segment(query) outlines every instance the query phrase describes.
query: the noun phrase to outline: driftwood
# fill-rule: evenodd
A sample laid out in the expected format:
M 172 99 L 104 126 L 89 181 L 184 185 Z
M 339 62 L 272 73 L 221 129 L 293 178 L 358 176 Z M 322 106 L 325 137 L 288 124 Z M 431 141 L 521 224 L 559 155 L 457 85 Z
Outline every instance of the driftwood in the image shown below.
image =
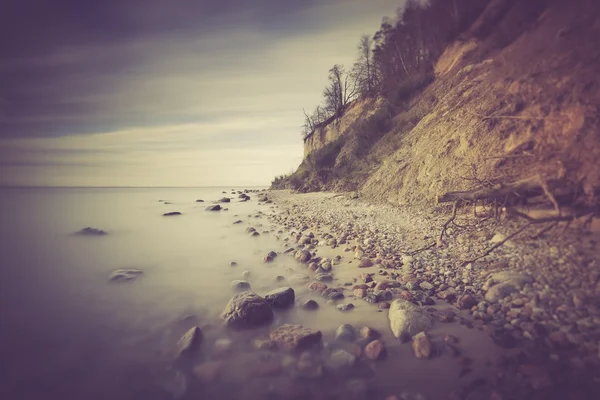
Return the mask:
M 469 191 L 457 191 L 449 192 L 436 196 L 437 203 L 454 202 L 458 200 L 473 202 L 480 200 L 494 201 L 497 204 L 499 200 L 506 204 L 510 200 L 526 199 L 541 196 L 545 196 L 554 207 L 558 215 L 561 215 L 561 209 L 556 197 L 557 193 L 564 197 L 564 196 L 575 192 L 576 186 L 565 183 L 564 180 L 547 180 L 539 175 L 510 183 L 502 184 L 502 183 Z

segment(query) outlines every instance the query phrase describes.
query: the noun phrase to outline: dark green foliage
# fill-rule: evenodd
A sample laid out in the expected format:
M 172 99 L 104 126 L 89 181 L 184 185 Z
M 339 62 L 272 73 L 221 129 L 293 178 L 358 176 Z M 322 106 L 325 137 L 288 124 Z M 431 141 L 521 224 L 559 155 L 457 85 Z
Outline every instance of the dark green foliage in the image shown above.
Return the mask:
M 434 81 L 434 76 L 433 72 L 427 72 L 414 75 L 404 80 L 398 85 L 389 90 L 387 97 L 394 105 L 401 105 L 407 102 L 413 95 L 420 93 L 423 89 Z

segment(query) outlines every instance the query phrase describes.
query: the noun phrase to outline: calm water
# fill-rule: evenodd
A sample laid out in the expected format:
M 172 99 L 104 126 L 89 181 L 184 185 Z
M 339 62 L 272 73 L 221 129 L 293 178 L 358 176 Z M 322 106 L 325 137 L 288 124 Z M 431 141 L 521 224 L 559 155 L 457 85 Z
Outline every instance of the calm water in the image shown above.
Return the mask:
M 261 258 L 270 250 L 283 251 L 283 244 L 274 238 L 275 232 L 251 238 L 244 231 L 249 224 L 262 232 L 271 229 L 266 217 L 256 218 L 257 211 L 270 212 L 271 206 L 257 204 L 255 195 L 248 203 L 237 202 L 237 194 L 226 212 L 206 212 L 206 205 L 230 192 L 231 188 L 171 189 L 0 189 L 0 252 L 2 259 L 0 270 L 0 366 L 0 399 L 168 399 L 156 384 L 169 379 L 174 344 L 182 333 L 195 323 L 202 326 L 208 343 L 220 337 L 232 337 L 243 353 L 252 338 L 267 336 L 265 329 L 238 335 L 222 330 L 217 317 L 233 293 L 229 282 L 241 278 L 243 270 L 250 270 L 253 290 L 262 293 L 277 287 L 274 277 L 303 271 L 292 258 L 280 257 L 272 264 L 264 265 Z M 391 357 L 373 367 L 378 386 L 391 393 L 404 388 L 433 394 L 444 393 L 457 382 L 456 371 L 445 358 L 415 362 L 409 346 L 390 347 Z M 337 326 L 345 322 L 367 324 L 384 331 L 384 338 L 392 343 L 384 313 L 377 313 L 375 308 L 364 303 L 348 315 L 324 304 L 318 312 L 310 313 L 295 309 L 277 315 L 275 324 L 288 321 L 323 330 L 327 341 Z M 250 351 L 244 365 L 240 359 L 232 360 L 225 385 L 238 391 L 209 395 L 190 387 L 184 398 L 241 398 L 264 398 L 261 394 L 268 382 L 277 382 L 288 378 L 249 378 L 243 374 L 256 361 Z M 110 272 L 119 268 L 137 268 L 145 272 L 134 282 L 118 283 L 108 281 Z M 103 237 L 83 237 L 72 234 L 85 226 L 101 228 L 111 233 Z M 481 354 L 491 349 L 489 340 L 471 338 L 472 353 Z M 301 287 L 296 287 L 299 301 L 313 296 Z M 181 217 L 163 217 L 162 213 L 179 210 Z M 452 333 L 460 336 L 466 328 L 455 326 Z M 432 375 L 437 377 L 437 386 L 429 384 Z M 196 203 L 195 199 L 204 199 L 207 203 Z M 232 259 L 239 264 L 230 268 Z M 243 224 L 233 225 L 238 218 Z

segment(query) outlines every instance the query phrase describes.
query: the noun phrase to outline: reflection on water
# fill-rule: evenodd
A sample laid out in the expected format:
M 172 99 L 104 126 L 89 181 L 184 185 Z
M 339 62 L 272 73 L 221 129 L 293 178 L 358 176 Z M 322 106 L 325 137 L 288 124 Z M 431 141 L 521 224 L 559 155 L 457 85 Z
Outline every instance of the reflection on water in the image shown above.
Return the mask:
M 269 250 L 283 251 L 283 243 L 276 240 L 266 217 L 256 212 L 270 212 L 270 205 L 257 205 L 256 198 L 244 203 L 235 200 L 225 205 L 230 211 L 208 212 L 206 206 L 222 196 L 221 189 L 2 189 L 0 200 L 2 219 L 0 249 L 2 256 L 0 287 L 1 299 L 0 343 L 2 370 L 0 398 L 38 399 L 42 398 L 133 399 L 170 398 L 158 385 L 169 388 L 176 394 L 182 377 L 177 370 L 167 370 L 173 361 L 174 344 L 185 331 L 197 323 L 204 331 L 203 351 L 198 361 L 218 361 L 223 372 L 208 386 L 186 378 L 186 398 L 264 398 L 266 393 L 297 398 L 329 398 L 332 386 L 348 384 L 349 377 L 328 377 L 308 380 L 268 370 L 268 365 L 285 365 L 287 354 L 254 350 L 252 340 L 268 338 L 268 328 L 244 332 L 225 331 L 217 318 L 232 294 L 231 280 L 242 279 L 244 271 L 251 271 L 248 279 L 254 291 L 261 294 L 283 285 L 275 280 L 276 276 L 304 272 L 292 257 L 279 256 L 273 263 L 264 264 L 262 260 Z M 360 377 L 369 379 L 377 394 L 383 396 L 405 390 L 419 392 L 433 398 L 456 386 L 458 372 L 447 356 L 425 361 L 414 359 L 410 347 L 394 341 L 387 327 L 386 314 L 363 302 L 355 302 L 356 308 L 351 313 L 341 313 L 301 285 L 295 285 L 297 303 L 313 298 L 321 304 L 320 310 L 310 312 L 296 308 L 277 313 L 273 326 L 288 322 L 324 331 L 324 342 L 331 342 L 339 324 L 368 325 L 381 331 L 388 348 L 388 357 L 381 362 L 365 364 Z M 110 272 L 119 268 L 141 269 L 144 273 L 131 282 L 109 282 Z M 470 334 L 469 351 L 480 355 L 494 352 L 487 338 Z M 99 237 L 84 237 L 71 234 L 86 226 L 105 229 L 110 235 Z M 214 342 L 224 338 L 233 339 L 232 350 L 215 353 Z M 339 286 L 351 278 L 350 265 L 339 265 Z M 474 377 L 486 374 L 486 366 L 473 365 Z M 251 225 L 263 234 L 251 238 L 244 230 Z M 452 326 L 457 336 L 468 334 L 466 327 Z M 180 211 L 181 216 L 163 218 L 162 213 Z M 257 365 L 267 367 L 267 372 L 256 372 Z M 243 224 L 232 224 L 240 218 Z

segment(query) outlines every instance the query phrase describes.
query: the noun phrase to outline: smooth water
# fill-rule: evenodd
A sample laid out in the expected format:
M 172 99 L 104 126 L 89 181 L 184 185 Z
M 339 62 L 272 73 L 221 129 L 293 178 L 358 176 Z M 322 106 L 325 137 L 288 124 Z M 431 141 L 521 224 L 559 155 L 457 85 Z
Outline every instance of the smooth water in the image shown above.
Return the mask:
M 229 335 L 240 346 L 239 355 L 247 351 L 252 338 L 268 337 L 268 328 L 240 334 L 228 332 L 220 325 L 218 316 L 232 295 L 231 280 L 242 279 L 243 270 L 250 270 L 252 289 L 261 294 L 286 284 L 275 283 L 275 276 L 304 272 L 292 257 L 278 257 L 275 263 L 264 264 L 261 259 L 270 250 L 283 251 L 285 245 L 278 240 L 264 213 L 275 212 L 272 205 L 258 205 L 254 193 L 251 201 L 243 203 L 230 194 L 232 188 L 138 189 L 104 188 L 8 188 L 0 190 L 0 252 L 2 259 L 0 267 L 0 399 L 144 399 L 165 398 L 163 392 L 155 390 L 172 361 L 175 342 L 191 325 L 199 324 L 205 332 L 205 343 Z M 390 358 L 373 366 L 378 385 L 391 393 L 401 387 L 432 393 L 444 392 L 455 384 L 456 374 L 446 359 L 414 360 L 410 348 L 389 346 Z M 323 304 L 317 312 L 306 312 L 297 308 L 277 315 L 274 325 L 285 322 L 298 323 L 324 332 L 326 340 L 330 340 L 336 327 L 342 323 L 367 324 L 383 331 L 385 340 L 392 343 L 385 314 L 361 301 L 352 313 L 342 313 L 307 291 L 304 285 L 295 285 L 298 302 L 313 297 Z M 233 357 L 227 375 L 240 391 L 230 394 L 204 396 L 189 389 L 185 398 L 241 398 L 264 398 L 260 394 L 268 383 L 288 378 L 248 378 L 244 373 L 256 361 L 249 356 L 248 366 Z M 109 282 L 109 273 L 118 268 L 143 269 L 143 274 L 133 282 Z M 205 206 L 224 196 L 230 196 L 229 211 L 207 212 Z M 79 236 L 72 233 L 88 226 L 107 230 L 109 235 L 98 237 Z M 481 354 L 489 350 L 490 342 L 471 339 L 472 352 Z M 245 230 L 249 225 L 264 233 L 258 237 L 249 237 Z M 180 211 L 182 216 L 164 217 L 163 212 Z M 460 335 L 466 328 L 455 325 L 453 333 Z M 345 268 L 357 268 L 347 264 L 337 267 L 341 276 Z M 332 382 L 313 383 L 328 388 Z M 436 376 L 437 385 L 430 385 L 431 376 Z M 255 395 L 247 388 L 253 387 L 259 394 Z M 229 266 L 234 259 L 238 267 Z M 243 224 L 232 224 L 240 218 Z

